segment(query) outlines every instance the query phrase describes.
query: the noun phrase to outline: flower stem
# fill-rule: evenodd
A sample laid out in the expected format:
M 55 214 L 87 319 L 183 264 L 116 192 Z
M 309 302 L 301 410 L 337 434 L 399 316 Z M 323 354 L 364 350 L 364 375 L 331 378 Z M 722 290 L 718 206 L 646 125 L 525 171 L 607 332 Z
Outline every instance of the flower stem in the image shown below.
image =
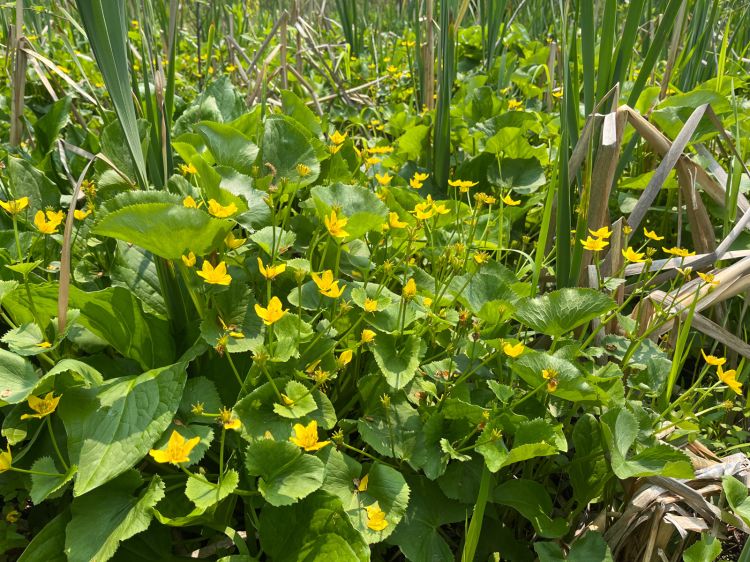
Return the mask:
M 50 416 L 47 416 L 46 419 L 47 427 L 48 427 L 52 443 L 56 453 L 60 461 L 67 472 L 69 469 L 69 467 L 65 461 L 58 446 L 56 438 L 53 430 Z

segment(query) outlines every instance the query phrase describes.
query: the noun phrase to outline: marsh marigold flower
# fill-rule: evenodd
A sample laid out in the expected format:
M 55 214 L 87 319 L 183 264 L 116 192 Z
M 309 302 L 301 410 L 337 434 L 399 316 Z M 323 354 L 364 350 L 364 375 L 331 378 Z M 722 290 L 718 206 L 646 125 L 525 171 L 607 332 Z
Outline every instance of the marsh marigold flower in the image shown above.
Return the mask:
M 689 250 L 675 246 L 671 248 L 666 248 L 662 247 L 663 251 L 668 254 L 683 258 L 693 256 L 697 253 L 694 251 L 690 252 Z
M 375 174 L 375 179 L 377 180 L 378 184 L 382 186 L 386 186 L 390 184 L 393 178 L 393 176 L 388 173 L 386 173 L 382 175 L 378 173 Z
M 331 142 L 335 144 L 335 145 L 339 145 L 343 143 L 346 139 L 348 134 L 344 133 L 343 135 L 336 130 L 330 137 Z
M 378 301 L 373 299 L 367 298 L 366 297 L 363 307 L 366 312 L 373 312 L 377 311 L 378 307 Z
M 713 274 L 707 273 L 698 272 L 697 274 L 705 283 L 715 287 L 719 285 L 720 281 L 716 279 Z
M 74 218 L 77 220 L 83 220 L 88 217 L 91 213 L 91 209 L 76 209 L 74 212 Z
M 399 215 L 395 212 L 390 212 L 389 217 L 388 224 L 390 228 L 397 229 L 401 229 L 407 227 L 408 223 L 399 220 Z
M 319 441 L 317 422 L 313 419 L 306 427 L 298 423 L 293 426 L 295 435 L 290 437 L 289 441 L 309 452 L 319 450 L 331 443 L 330 441 Z
M 222 261 L 214 268 L 208 260 L 204 260 L 202 266 L 202 270 L 196 273 L 205 280 L 205 283 L 210 284 L 222 285 L 226 286 L 230 284 L 232 279 L 230 275 L 227 272 L 227 268 L 226 263 Z
M 729 387 L 733 391 L 738 395 L 742 395 L 742 383 L 738 382 L 736 378 L 736 370 L 730 370 L 724 371 L 721 365 L 719 364 L 717 374 L 720 381 Z
M 600 251 L 610 244 L 607 241 L 600 238 L 593 238 L 590 236 L 585 240 L 580 241 L 582 245 L 586 250 L 593 251 Z
M 213 199 L 210 199 L 208 203 L 208 213 L 218 218 L 226 218 L 231 216 L 235 214 L 238 210 L 235 204 L 231 203 L 226 206 L 221 205 L 220 203 Z
M 389 525 L 385 518 L 387 516 L 380 507 L 377 501 L 375 503 L 367 507 L 367 525 L 369 529 L 376 531 L 382 531 Z
M 241 423 L 239 419 L 234 416 L 232 410 L 226 408 L 222 408 L 219 413 L 218 420 L 222 425 L 224 429 L 231 430 L 235 430 L 241 428 Z
M 6 472 L 11 469 L 12 461 L 12 454 L 8 445 L 7 452 L 0 452 L 0 473 Z
M 519 200 L 514 200 L 512 197 L 510 192 L 505 195 L 502 198 L 503 203 L 508 206 L 516 206 L 520 205 L 521 201 Z
M 43 398 L 39 398 L 32 395 L 28 397 L 28 406 L 36 413 L 32 414 L 23 414 L 21 417 L 22 420 L 34 418 L 40 419 L 52 414 L 56 409 L 61 397 L 62 396 L 54 397 L 52 391 Z
M 255 304 L 255 312 L 263 321 L 265 325 L 271 325 L 281 319 L 286 313 L 282 306 L 282 302 L 274 295 L 269 302 L 267 308 L 263 308 L 259 304 Z
M 247 238 L 237 238 L 234 233 L 230 231 L 225 238 L 224 242 L 227 247 L 232 250 L 236 249 L 242 246 L 246 242 Z
M 709 365 L 714 366 L 720 367 L 726 363 L 726 358 L 720 358 L 713 355 L 707 355 L 702 349 L 701 351 L 702 355 L 704 359 Z
M 654 231 L 650 231 L 644 227 L 643 232 L 644 230 L 644 235 L 648 238 L 655 241 L 660 241 L 664 239 L 664 236 L 660 236 Z
M 349 221 L 345 216 L 339 219 L 335 210 L 332 210 L 330 215 L 326 216 L 324 220 L 325 225 L 330 235 L 336 238 L 346 238 L 350 234 L 343 229 Z
M 335 281 L 332 270 L 326 270 L 320 275 L 312 272 L 311 276 L 319 291 L 322 295 L 332 298 L 338 298 L 343 292 L 345 288 L 338 286 L 338 280 Z
M 350 348 L 342 352 L 337 359 L 337 363 L 339 368 L 343 368 L 351 362 L 353 357 L 353 352 Z
M 361 334 L 361 342 L 364 343 L 368 343 L 372 342 L 375 338 L 376 337 L 376 333 L 372 330 L 366 329 L 364 329 Z
M 11 215 L 16 215 L 23 211 L 29 204 L 29 197 L 22 197 L 15 200 L 4 201 L 0 201 L 0 206 L 7 212 Z
M 622 254 L 624 258 L 630 262 L 637 263 L 642 263 L 645 261 L 644 257 L 646 253 L 642 253 L 634 251 L 632 247 L 628 247 L 626 250 L 622 250 Z
M 402 295 L 404 298 L 409 299 L 413 298 L 416 294 L 417 288 L 416 284 L 413 278 L 410 278 L 404 286 L 403 288 Z
M 517 110 L 523 107 L 523 102 L 514 99 L 510 99 L 508 102 L 508 110 L 513 111 Z
M 63 212 L 59 210 L 59 214 L 48 210 L 46 214 L 40 210 L 34 215 L 34 224 L 41 233 L 49 235 L 56 233 L 59 226 L 63 218 Z
M 269 280 L 272 280 L 285 271 L 286 268 L 286 264 L 282 263 L 276 266 L 270 265 L 266 267 L 259 256 L 257 259 L 259 270 L 262 276 Z
M 182 254 L 181 259 L 184 265 L 189 268 L 194 266 L 196 262 L 196 258 L 195 254 L 191 251 L 187 255 L 183 255 Z
M 503 345 L 503 352 L 508 356 L 512 358 L 516 358 L 522 354 L 525 349 L 524 343 L 520 342 L 513 344 L 509 342 L 505 342 Z
M 189 461 L 189 455 L 192 450 L 200 441 L 200 437 L 195 437 L 191 439 L 187 440 L 179 433 L 174 429 L 164 449 L 151 449 L 149 453 L 157 463 L 168 463 L 179 464 Z
M 187 208 L 198 208 L 199 206 L 196 202 L 192 196 L 189 195 L 183 199 L 183 206 Z
M 611 237 L 612 233 L 608 226 L 604 226 L 596 230 L 588 229 L 592 237 L 599 238 L 608 239 Z

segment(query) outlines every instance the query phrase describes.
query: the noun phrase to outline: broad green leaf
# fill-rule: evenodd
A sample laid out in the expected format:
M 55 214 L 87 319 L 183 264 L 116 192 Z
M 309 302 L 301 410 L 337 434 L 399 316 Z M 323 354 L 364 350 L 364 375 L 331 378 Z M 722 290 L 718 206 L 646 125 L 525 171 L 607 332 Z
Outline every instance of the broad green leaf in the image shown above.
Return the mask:
M 430 129 L 427 125 L 420 124 L 408 128 L 407 131 L 396 140 L 396 144 L 398 148 L 398 152 L 402 154 L 411 160 L 417 160 L 428 150 L 426 145 Z
M 32 364 L 26 359 L 6 350 L 0 349 L 0 403 L 15 404 L 22 402 L 27 398 L 37 383 L 39 379 Z
M 263 496 L 271 505 L 278 506 L 290 505 L 307 496 L 322 486 L 325 470 L 323 462 L 315 456 L 303 453 L 300 448 L 288 441 L 276 441 L 272 439 L 261 439 L 251 443 L 246 450 L 246 469 L 251 476 L 259 476 L 258 489 Z
M 750 499 L 748 496 L 748 488 L 739 480 L 732 476 L 724 476 L 722 480 L 723 489 L 728 503 L 736 515 L 742 519 L 748 525 L 750 525 Z
M 77 469 L 75 465 L 71 466 L 67 472 L 60 471 L 51 457 L 41 457 L 32 463 L 31 470 L 39 473 L 56 474 L 60 474 L 60 477 L 50 476 L 43 474 L 31 474 L 32 485 L 29 494 L 33 503 L 37 505 L 46 499 L 49 495 L 54 493 L 61 489 L 64 485 L 72 479 Z
M 97 223 L 93 230 L 95 234 L 114 238 L 137 245 L 158 256 L 172 260 L 180 259 L 181 255 L 192 251 L 197 255 L 205 255 L 215 249 L 221 248 L 223 240 L 233 225 L 229 220 L 213 218 L 202 209 L 189 208 L 171 203 L 145 203 L 130 206 L 108 213 Z
M 297 419 L 310 413 L 317 409 L 317 405 L 312 395 L 312 391 L 303 384 L 297 381 L 289 381 L 284 388 L 284 395 L 289 399 L 290 403 L 288 405 L 285 400 L 283 404 L 275 403 L 273 407 L 275 413 L 282 417 L 293 419 Z
M 470 512 L 456 501 L 448 499 L 434 483 L 421 476 L 414 475 L 405 477 L 411 491 L 409 503 L 405 516 L 387 542 L 397 545 L 405 557 L 412 562 L 439 562 L 456 559 L 438 530 L 443 525 L 469 520 Z
M 370 560 L 370 550 L 362 537 L 354 528 L 345 514 L 340 500 L 335 496 L 319 491 L 290 507 L 279 507 L 265 506 L 261 513 L 259 533 L 263 550 L 276 562 L 311 562 L 315 560 L 327 560 L 331 562 L 366 562 Z
M 169 425 L 180 402 L 186 376 L 184 363 L 149 371 L 139 376 L 115 378 L 96 388 L 68 392 L 58 409 L 65 425 L 68 436 L 68 448 L 71 461 L 79 466 L 74 487 L 74 496 L 80 496 L 100 486 L 126 471 L 147 454 L 149 450 Z
M 317 406 L 316 410 L 297 420 L 292 420 L 278 415 L 274 410 L 275 404 L 281 403 L 270 383 L 264 383 L 240 400 L 234 407 L 234 411 L 242 423 L 241 433 L 243 437 L 251 441 L 262 439 L 266 431 L 270 432 L 274 439 L 284 441 L 290 437 L 294 423 L 299 423 L 306 425 L 313 420 L 317 421 L 319 429 L 326 430 L 332 429 L 336 423 L 336 413 L 328 397 L 317 389 L 313 390 L 312 394 Z M 284 378 L 276 378 L 275 383 L 278 388 L 283 388 L 289 379 Z
M 60 132 L 68 122 L 72 99 L 72 95 L 68 95 L 51 104 L 46 114 L 37 120 L 34 126 L 35 140 L 37 144 L 37 149 L 41 155 L 46 155 L 52 147 Z
M 217 413 L 222 407 L 222 402 L 217 389 L 215 383 L 207 377 L 200 376 L 191 378 L 187 380 L 178 411 L 178 414 L 183 421 L 187 423 L 193 423 L 197 422 L 208 423 L 214 423 L 214 420 L 192 412 L 193 407 L 200 404 L 206 412 L 210 412 Z
M 386 219 L 388 210 L 384 203 L 371 191 L 359 186 L 337 183 L 332 185 L 322 186 L 316 186 L 311 189 L 311 195 L 319 218 L 323 223 L 324 217 L 330 215 L 332 209 L 336 210 L 338 219 L 345 218 L 349 221 L 343 228 L 349 235 L 349 239 L 358 237 L 372 230 L 379 229 Z
M 128 289 L 140 299 L 147 311 L 155 313 L 162 316 L 166 316 L 166 306 L 163 298 L 153 255 L 137 246 L 128 244 L 118 240 L 114 255 L 114 259 L 109 271 L 111 281 L 114 286 L 120 286 Z
M 575 454 L 567 468 L 573 490 L 574 499 L 581 505 L 585 505 L 600 495 L 609 479 L 613 476 L 609 469 L 602 446 L 602 438 L 599 423 L 592 414 L 588 413 L 579 418 L 573 428 L 572 437 Z
M 403 517 L 409 501 L 409 488 L 400 472 L 381 463 L 370 464 L 367 474 L 367 484 L 362 491 L 358 489 L 361 482 L 365 475 L 361 464 L 332 447 L 326 449 L 322 455 L 326 463 L 325 481 L 322 489 L 338 497 L 352 524 L 356 528 L 369 544 L 381 541 L 393 533 Z M 382 531 L 374 531 L 367 526 L 366 507 L 376 502 L 385 513 L 388 526 Z
M 555 291 L 536 298 L 520 302 L 514 315 L 518 321 L 538 332 L 548 335 L 558 337 L 575 329 L 606 313 L 615 307 L 614 301 L 608 296 L 594 289 L 568 288 Z
M 271 164 L 275 171 L 274 184 L 284 180 L 295 183 L 302 187 L 310 184 L 315 181 L 320 173 L 320 164 L 310 141 L 308 132 L 292 118 L 284 115 L 272 115 L 265 120 L 262 150 L 262 162 Z M 304 175 L 300 173 L 300 169 L 303 165 L 310 170 Z
M 490 420 L 485 426 L 476 441 L 479 445 L 474 449 L 483 456 L 487 467 L 490 472 L 495 473 L 506 464 L 509 452 L 502 438 L 500 431 L 500 424 L 494 420 Z
M 227 470 L 225 473 L 220 485 L 208 481 L 205 476 L 199 474 L 189 478 L 186 484 L 185 493 L 188 498 L 194 503 L 197 509 L 207 509 L 224 499 L 236 489 L 239 482 L 239 474 L 233 470 Z
M 601 430 L 610 455 L 610 461 L 613 472 L 621 479 L 659 475 L 677 478 L 692 478 L 694 474 L 691 462 L 684 453 L 666 444 L 658 444 L 645 447 L 640 452 L 631 455 L 630 451 L 635 443 L 639 428 L 635 415 L 626 409 L 612 409 L 601 417 Z
M 319 137 L 322 135 L 322 131 L 319 119 L 299 97 L 291 91 L 282 89 L 281 93 L 282 109 L 286 115 L 288 115 L 311 132 L 314 136 Z
M 472 458 L 470 455 L 464 454 L 455 449 L 448 439 L 442 437 L 439 442 L 442 450 L 445 453 L 452 459 L 462 462 L 470 461 Z
M 97 490 L 73 500 L 71 507 L 72 518 L 66 529 L 65 552 L 70 562 L 105 562 L 112 557 L 121 542 L 147 529 L 152 518 L 151 510 L 164 496 L 164 483 L 158 476 L 154 476 L 151 481 L 138 495 L 133 495 L 143 482 L 140 475 L 134 471 L 130 471 Z
M 231 126 L 226 124 L 204 121 L 195 125 L 195 130 L 200 134 L 214 158 L 217 164 L 231 167 L 243 174 L 250 175 L 259 151 L 258 147 L 245 135 Z
M 29 161 L 10 156 L 8 160 L 7 174 L 10 180 L 12 198 L 20 198 L 26 195 L 29 199 L 29 213 L 32 217 L 35 212 L 49 208 L 60 209 L 60 193 L 56 185 L 51 181 Z
M 564 518 L 552 518 L 553 504 L 551 498 L 542 484 L 534 481 L 522 479 L 505 481 L 494 489 L 491 500 L 496 503 L 512 507 L 532 523 L 535 531 L 541 536 L 547 538 L 557 538 L 563 536 L 568 530 L 568 524 Z
M 613 557 L 609 547 L 600 533 L 589 531 L 573 543 L 568 554 L 568 562 L 613 562 Z
M 683 558 L 684 562 L 713 562 L 722 553 L 722 545 L 720 540 L 710 534 L 707 533 L 702 535 L 700 540 L 695 543 L 683 553 Z
M 403 400 L 392 400 L 387 410 L 382 407 L 375 411 L 360 418 L 357 423 L 358 430 L 363 440 L 379 454 L 411 461 L 415 456 L 422 430 L 422 424 L 417 410 Z
M 18 559 L 18 562 L 67 562 L 68 560 L 64 553 L 65 543 L 65 530 L 71 516 L 69 510 L 65 509 L 45 525 L 43 529 L 36 534 Z
M 579 402 L 587 400 L 596 400 L 598 396 L 594 387 L 585 380 L 584 376 L 572 362 L 556 357 L 545 352 L 539 352 L 532 350 L 527 350 L 523 355 L 511 363 L 512 370 L 516 373 L 533 389 L 542 385 L 546 382 L 542 373 L 546 370 L 554 373 L 554 377 L 558 382 L 557 389 L 550 395 L 575 402 Z
M 21 325 L 6 332 L 1 341 L 7 345 L 9 350 L 21 356 L 32 356 L 47 352 L 57 346 L 45 347 L 41 345 L 46 339 L 38 325 L 34 323 L 27 323 Z
M 295 232 L 283 230 L 275 226 L 268 226 L 251 235 L 250 239 L 262 249 L 268 256 L 272 255 L 272 248 L 276 248 L 273 254 L 277 256 L 281 253 L 285 252 L 294 244 L 296 237 Z
M 387 334 L 380 334 L 371 346 L 372 351 L 379 368 L 391 387 L 398 390 L 407 385 L 414 377 L 419 366 L 422 346 L 421 340 L 414 335 L 406 336 L 398 336 Z

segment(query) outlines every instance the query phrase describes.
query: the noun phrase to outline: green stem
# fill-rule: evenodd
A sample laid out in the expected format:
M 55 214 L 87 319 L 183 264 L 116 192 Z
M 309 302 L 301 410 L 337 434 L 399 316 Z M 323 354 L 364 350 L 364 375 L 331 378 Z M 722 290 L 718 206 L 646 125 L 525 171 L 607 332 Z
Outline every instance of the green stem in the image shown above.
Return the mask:
M 66 472 L 69 470 L 69 467 L 65 461 L 58 446 L 55 435 L 53 430 L 50 416 L 47 416 L 46 419 L 47 427 L 48 427 L 52 443 L 55 451 L 58 457 Z

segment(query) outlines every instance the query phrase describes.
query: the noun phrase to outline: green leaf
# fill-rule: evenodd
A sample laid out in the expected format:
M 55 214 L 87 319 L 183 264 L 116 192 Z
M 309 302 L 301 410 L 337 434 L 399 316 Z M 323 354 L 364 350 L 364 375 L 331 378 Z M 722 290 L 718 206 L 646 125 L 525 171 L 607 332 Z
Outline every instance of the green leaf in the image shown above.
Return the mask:
M 250 236 L 250 239 L 256 244 L 268 255 L 277 255 L 284 252 L 294 244 L 296 237 L 294 232 L 283 230 L 275 226 L 267 226 Z M 276 252 L 272 252 L 272 247 L 275 245 Z
M 68 95 L 51 104 L 46 114 L 37 120 L 34 126 L 34 134 L 38 150 L 40 154 L 45 155 L 49 152 L 58 135 L 68 122 L 72 99 L 72 95 Z
M 703 534 L 698 542 L 694 543 L 691 547 L 684 551 L 683 556 L 684 562 L 712 562 L 718 558 L 722 551 L 722 546 L 720 540 L 709 534 Z
M 445 438 L 441 438 L 439 442 L 441 447 L 441 450 L 448 455 L 451 459 L 463 462 L 469 461 L 473 458 L 471 456 L 458 452 L 452 445 L 449 440 Z
M 138 473 L 131 471 L 93 492 L 74 499 L 71 505 L 72 518 L 66 529 L 65 552 L 70 562 L 104 562 L 113 556 L 121 542 L 147 529 L 152 518 L 151 510 L 164 496 L 164 484 L 158 476 L 154 476 L 148 486 L 138 495 L 133 495 L 137 488 L 141 486 L 142 480 Z
M 206 377 L 199 377 L 189 378 L 186 383 L 178 411 L 178 414 L 183 421 L 187 423 L 203 422 L 204 423 L 214 423 L 214 420 L 198 414 L 192 414 L 193 405 L 202 404 L 206 412 L 210 412 L 217 413 L 222 407 L 222 402 L 214 382 Z
M 61 473 L 51 457 L 42 457 L 33 462 L 31 469 L 33 471 L 52 474 L 59 473 L 59 477 L 50 476 L 39 474 L 31 474 L 32 485 L 29 494 L 33 503 L 37 505 L 46 499 L 49 495 L 54 493 L 61 489 L 64 485 L 72 479 L 77 469 L 75 465 L 71 466 L 66 473 Z
M 26 323 L 10 330 L 3 336 L 1 341 L 6 344 L 11 351 L 21 356 L 32 356 L 49 351 L 51 347 L 43 347 L 38 344 L 47 341 L 37 323 Z
M 542 374 L 544 370 L 553 371 L 558 382 L 557 389 L 550 395 L 563 399 L 575 402 L 579 402 L 587 400 L 596 400 L 598 396 L 595 388 L 587 382 L 583 375 L 573 363 L 564 359 L 556 357 L 545 352 L 539 352 L 532 350 L 527 350 L 522 356 L 511 363 L 512 370 L 517 373 L 533 390 L 546 382 Z
M 430 128 L 426 125 L 419 124 L 408 128 L 405 133 L 395 140 L 399 153 L 404 155 L 411 160 L 418 160 L 427 151 L 426 144 Z
M 71 518 L 70 513 L 67 509 L 55 517 L 45 525 L 43 529 L 36 534 L 18 559 L 18 562 L 69 562 L 64 552 L 65 544 L 65 533 L 66 527 Z
M 414 377 L 419 366 L 422 347 L 420 339 L 416 335 L 404 336 L 399 336 L 387 334 L 380 334 L 371 346 L 372 351 L 379 368 L 391 387 L 398 390 L 407 385 Z
M 357 423 L 358 430 L 363 440 L 380 454 L 411 461 L 417 452 L 418 445 L 422 432 L 422 424 L 417 410 L 401 399 L 392 399 L 387 411 L 382 407 L 360 418 Z
M 311 195 L 319 218 L 322 222 L 325 216 L 330 215 L 332 209 L 336 208 L 338 219 L 347 217 L 348 221 L 344 229 L 349 235 L 349 239 L 359 237 L 371 230 L 380 229 L 387 216 L 388 210 L 385 204 L 370 190 L 359 186 L 337 183 L 332 185 L 316 186 L 311 189 Z
M 345 514 L 340 499 L 321 491 L 290 507 L 264 507 L 261 513 L 259 533 L 263 550 L 276 562 L 311 562 L 317 560 L 328 560 L 332 562 L 366 562 L 370 560 L 370 550 L 362 537 L 354 528 Z
M 60 207 L 60 193 L 56 185 L 51 181 L 29 161 L 10 156 L 8 160 L 8 174 L 12 188 L 11 192 L 14 198 L 20 198 L 26 195 L 29 199 L 29 212 L 31 216 L 39 210 L 44 210 L 48 207 L 56 209 Z
M 532 523 L 534 529 L 540 536 L 548 538 L 557 538 L 563 536 L 568 530 L 568 524 L 564 518 L 553 518 L 549 515 L 553 510 L 553 504 L 551 498 L 542 484 L 534 481 L 522 479 L 517 479 L 504 482 L 495 488 L 491 498 L 494 502 L 511 507 Z
M 692 478 L 694 474 L 691 462 L 684 453 L 666 444 L 658 444 L 647 447 L 635 455 L 629 455 L 630 450 L 635 443 L 639 427 L 635 415 L 626 409 L 612 409 L 601 417 L 601 429 L 610 454 L 610 461 L 613 472 L 621 479 L 633 477 L 642 477 L 658 475 L 677 478 Z
M 253 476 L 259 476 L 258 489 L 262 495 L 271 505 L 278 506 L 290 505 L 307 496 L 321 487 L 324 478 L 325 468 L 323 462 L 318 458 L 312 455 L 302 453 L 299 447 L 287 441 L 277 441 L 270 439 L 261 439 L 251 443 L 247 448 L 246 457 L 246 467 L 249 474 Z
M 195 504 L 196 508 L 204 510 L 218 503 L 225 498 L 235 490 L 239 482 L 239 474 L 233 470 L 227 470 L 225 473 L 220 485 L 208 481 L 205 476 L 199 474 L 189 478 L 186 485 L 185 492 L 186 496 Z
M 320 165 L 312 145 L 309 140 L 310 133 L 293 119 L 284 115 L 272 115 L 265 120 L 262 150 L 262 162 L 271 164 L 275 170 L 274 182 L 278 183 L 284 178 L 289 181 L 297 184 L 301 187 L 309 185 L 317 179 L 320 173 Z M 297 169 L 300 164 L 310 169 L 307 175 L 302 176 Z
M 37 383 L 39 379 L 32 364 L 28 361 L 12 352 L 0 349 L 0 403 L 15 404 L 22 402 L 27 398 Z
M 352 524 L 369 544 L 381 541 L 393 533 L 405 514 L 409 500 L 409 488 L 400 472 L 381 463 L 370 464 L 368 473 L 366 490 L 358 491 L 358 484 L 364 476 L 362 465 L 334 448 L 330 447 L 324 450 L 323 454 L 326 464 L 325 480 L 322 489 L 338 497 Z M 376 502 L 385 513 L 388 526 L 382 531 L 374 531 L 367 526 L 367 518 L 366 507 Z
M 275 403 L 273 407 L 275 413 L 282 417 L 293 419 L 297 419 L 306 415 L 317 409 L 317 405 L 310 390 L 302 383 L 295 381 L 290 381 L 285 385 L 284 394 L 292 401 L 291 405 Z
M 126 288 L 139 298 L 149 312 L 154 312 L 159 315 L 166 316 L 166 307 L 159 282 L 158 275 L 153 255 L 137 246 L 118 241 L 113 260 L 109 273 L 112 285 Z
M 613 557 L 609 547 L 600 533 L 589 531 L 583 537 L 576 540 L 571 547 L 568 557 L 568 562 L 613 562 Z
M 111 379 L 99 388 L 69 391 L 58 407 L 68 435 L 68 447 L 71 460 L 79 466 L 74 488 L 74 495 L 79 496 L 98 487 L 126 471 L 147 454 L 149 450 L 169 425 L 179 404 L 186 377 L 185 364 L 177 364 L 149 371 L 139 376 Z
M 107 214 L 94 226 L 93 234 L 111 237 L 137 245 L 160 257 L 172 260 L 180 259 L 181 255 L 192 251 L 197 255 L 204 255 L 220 247 L 226 235 L 232 227 L 232 221 L 214 218 L 202 210 L 166 202 L 164 203 L 146 203 L 128 206 Z
M 542 296 L 519 303 L 514 315 L 518 321 L 538 332 L 548 335 L 558 337 L 575 329 L 606 313 L 615 307 L 614 301 L 606 295 L 593 289 L 567 288 L 548 293 Z
M 195 129 L 203 139 L 217 164 L 228 166 L 246 175 L 252 175 L 252 170 L 259 151 L 258 147 L 247 137 L 241 132 L 229 125 L 213 122 L 203 121 L 196 125 Z
M 727 502 L 737 516 L 743 519 L 746 524 L 750 525 L 750 499 L 748 496 L 748 488 L 739 480 L 732 476 L 724 476 L 722 480 L 723 489 L 726 496 Z

